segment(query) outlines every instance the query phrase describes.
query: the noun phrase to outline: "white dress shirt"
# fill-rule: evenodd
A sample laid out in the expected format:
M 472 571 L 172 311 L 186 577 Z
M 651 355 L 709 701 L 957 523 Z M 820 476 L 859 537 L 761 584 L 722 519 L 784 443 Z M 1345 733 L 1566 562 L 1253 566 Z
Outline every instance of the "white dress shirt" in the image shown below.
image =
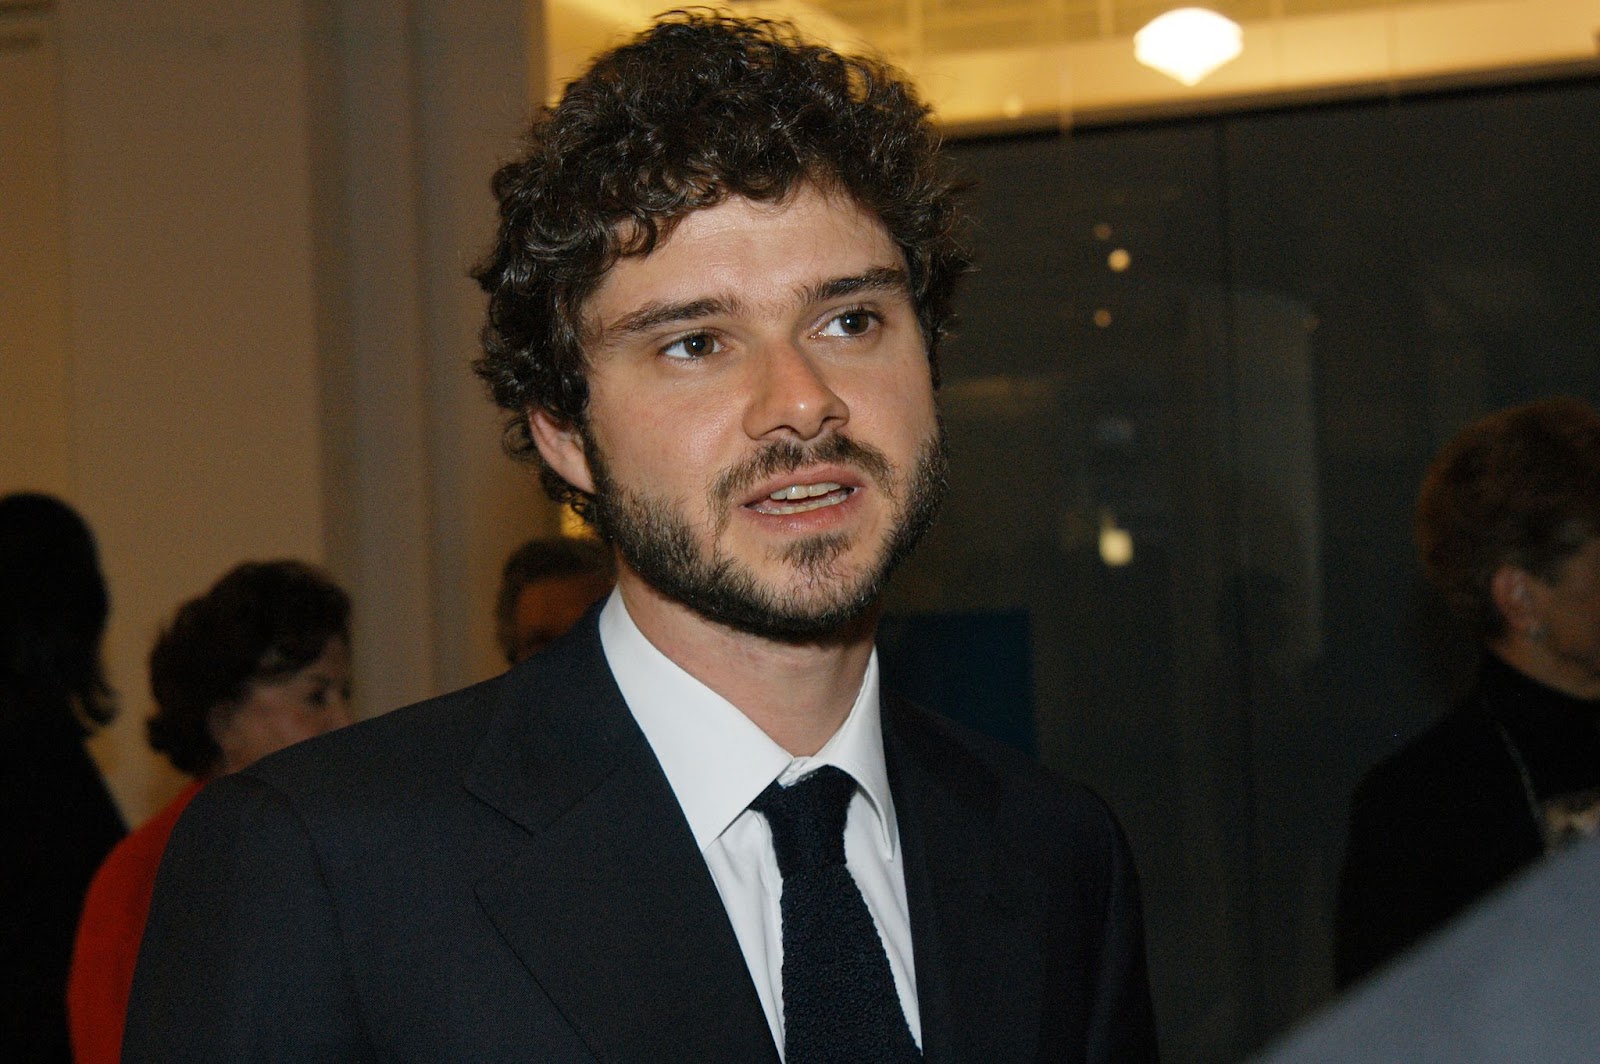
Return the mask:
M 910 930 L 898 831 L 883 754 L 876 651 L 872 654 L 856 701 L 843 725 L 815 756 L 793 758 L 739 710 L 675 664 L 646 639 L 629 616 L 619 591 L 613 591 L 598 620 L 602 647 L 623 696 L 663 768 L 715 882 L 781 1054 L 783 1045 L 782 992 L 781 880 L 767 822 L 747 806 L 775 779 L 785 786 L 826 764 L 847 772 L 859 784 L 848 810 L 845 832 L 846 864 L 862 893 L 884 946 L 912 1038 L 921 1043 Z

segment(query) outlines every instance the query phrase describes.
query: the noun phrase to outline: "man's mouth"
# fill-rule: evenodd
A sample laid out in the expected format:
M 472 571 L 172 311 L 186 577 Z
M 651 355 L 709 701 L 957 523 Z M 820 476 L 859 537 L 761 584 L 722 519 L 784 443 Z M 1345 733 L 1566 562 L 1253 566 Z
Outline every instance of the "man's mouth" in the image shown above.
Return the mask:
M 837 505 L 848 499 L 855 489 L 831 481 L 812 484 L 795 484 L 771 492 L 767 497 L 748 504 L 749 508 L 759 513 L 780 516 L 802 513 Z

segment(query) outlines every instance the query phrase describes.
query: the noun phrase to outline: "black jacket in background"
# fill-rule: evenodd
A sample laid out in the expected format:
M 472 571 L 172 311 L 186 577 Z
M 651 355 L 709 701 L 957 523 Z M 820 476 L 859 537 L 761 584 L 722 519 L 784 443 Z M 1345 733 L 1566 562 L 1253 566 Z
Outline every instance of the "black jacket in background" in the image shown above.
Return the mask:
M 1600 788 L 1600 703 L 1579 701 L 1536 682 L 1486 653 L 1475 688 L 1448 714 L 1367 774 L 1354 793 L 1336 916 L 1336 967 L 1339 986 L 1349 985 L 1404 951 L 1543 856 L 1547 847 L 1544 802 Z
M 125 835 L 125 827 L 99 771 L 83 746 L 83 731 L 67 706 L 45 706 L 0 690 L 0 1061 L 52 1064 L 71 1061 L 65 1012 L 65 989 L 77 923 L 88 883 L 109 850 Z

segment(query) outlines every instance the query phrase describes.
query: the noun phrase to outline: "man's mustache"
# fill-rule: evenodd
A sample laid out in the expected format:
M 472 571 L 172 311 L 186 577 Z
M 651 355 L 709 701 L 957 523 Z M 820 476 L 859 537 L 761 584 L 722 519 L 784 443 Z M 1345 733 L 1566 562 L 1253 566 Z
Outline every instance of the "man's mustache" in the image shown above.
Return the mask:
M 744 461 L 720 475 L 712 486 L 712 497 L 719 507 L 726 506 L 760 480 L 813 465 L 824 464 L 848 465 L 865 473 L 882 487 L 893 483 L 893 466 L 884 452 L 870 445 L 859 443 L 844 434 L 833 433 L 818 442 L 806 445 L 787 439 L 770 442 Z

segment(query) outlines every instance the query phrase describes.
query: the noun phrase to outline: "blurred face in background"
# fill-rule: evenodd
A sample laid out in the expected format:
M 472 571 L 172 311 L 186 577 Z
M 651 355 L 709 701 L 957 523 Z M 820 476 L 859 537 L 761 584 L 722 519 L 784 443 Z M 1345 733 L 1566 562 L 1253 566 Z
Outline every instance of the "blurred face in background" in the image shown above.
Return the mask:
M 213 710 L 210 724 L 212 735 L 223 754 L 219 773 L 237 772 L 260 758 L 301 741 L 350 724 L 354 719 L 350 703 L 350 670 L 349 649 L 344 639 L 336 636 L 328 641 L 320 657 L 295 673 L 251 683 L 244 700 Z
M 1554 583 L 1532 580 L 1538 615 L 1538 634 L 1535 642 L 1548 660 L 1548 683 L 1576 697 L 1591 699 L 1600 698 L 1600 537 L 1591 537 L 1576 553 L 1562 564 Z
M 571 628 L 591 605 L 610 590 L 612 582 L 609 576 L 596 573 L 579 573 L 535 580 L 525 585 L 518 594 L 513 611 L 512 645 L 507 648 L 509 663 L 516 664 L 528 658 Z

